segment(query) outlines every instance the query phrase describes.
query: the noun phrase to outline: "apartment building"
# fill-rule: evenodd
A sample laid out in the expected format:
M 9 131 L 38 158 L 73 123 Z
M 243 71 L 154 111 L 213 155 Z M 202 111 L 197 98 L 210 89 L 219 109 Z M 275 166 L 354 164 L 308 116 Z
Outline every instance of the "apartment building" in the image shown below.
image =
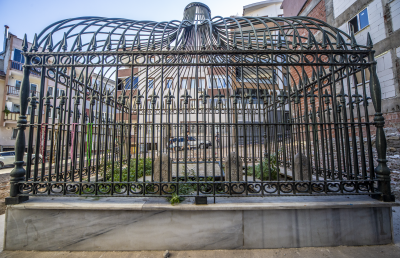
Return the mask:
M 20 100 L 19 95 L 23 77 L 23 65 L 25 61 L 22 52 L 22 47 L 23 39 L 19 38 L 15 35 L 9 32 L 9 27 L 5 25 L 4 42 L 4 46 L 3 50 L 0 54 L 0 123 L 0 151 L 14 150 L 14 147 L 17 134 L 17 121 L 19 117 L 20 107 Z M 29 79 L 30 83 L 30 92 L 39 98 L 41 96 L 46 97 L 48 93 L 52 97 L 51 102 L 51 107 L 48 118 L 53 123 L 58 123 L 59 119 L 59 111 L 57 108 L 60 104 L 60 96 L 72 94 L 75 95 L 75 90 L 70 91 L 66 84 L 59 81 L 57 86 L 54 79 L 55 71 L 51 70 L 47 71 L 43 84 L 41 84 L 41 71 L 37 70 L 31 70 Z M 55 137 L 58 132 L 57 129 L 48 128 L 46 143 L 48 150 L 50 147 L 51 137 Z M 70 69 L 58 72 L 65 80 L 71 72 Z M 27 120 L 30 121 L 32 107 L 28 106 L 27 113 Z M 34 122 L 38 124 L 38 113 L 36 109 L 35 113 Z M 78 107 L 79 113 L 82 114 L 83 102 Z M 36 144 L 37 137 L 33 138 L 33 148 Z M 28 42 L 28 49 L 31 49 L 32 43 Z M 43 112 L 42 120 L 39 124 L 44 121 L 45 114 Z M 82 71 L 77 70 L 78 78 Z M 84 73 L 81 74 L 82 82 L 84 77 Z M 28 139 L 27 131 L 25 131 L 26 135 L 26 139 Z M 41 87 L 43 87 L 43 93 L 41 94 Z M 107 89 L 112 87 L 108 85 Z M 87 106 L 89 106 L 87 99 Z
M 285 17 L 296 16 L 307 16 L 316 18 L 326 22 L 334 27 L 336 27 L 349 34 L 353 30 L 357 44 L 366 45 L 368 32 L 370 34 L 374 47 L 377 64 L 377 71 L 381 86 L 382 92 L 382 109 L 385 119 L 385 128 L 392 127 L 400 131 L 400 29 L 400 0 L 284 0 L 281 6 Z M 353 95 L 356 86 L 354 81 L 350 81 Z M 374 114 L 373 106 L 369 105 L 369 115 Z M 369 77 L 368 72 L 366 72 L 365 77 L 368 83 Z

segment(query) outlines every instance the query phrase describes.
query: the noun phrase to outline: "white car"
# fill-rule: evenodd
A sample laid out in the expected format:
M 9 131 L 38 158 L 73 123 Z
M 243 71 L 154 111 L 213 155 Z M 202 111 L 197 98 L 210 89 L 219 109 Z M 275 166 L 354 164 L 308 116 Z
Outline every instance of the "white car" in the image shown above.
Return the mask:
M 2 167 L 3 169 L 5 165 L 13 165 L 15 161 L 15 151 L 8 151 L 6 152 L 0 152 L 0 170 Z M 32 164 L 36 163 L 35 162 L 35 154 L 32 154 Z M 27 155 L 25 152 L 24 159 L 25 164 L 27 161 Z M 41 162 L 42 158 L 41 160 L 42 156 L 40 154 L 39 157 L 39 162 Z
M 192 148 L 197 148 L 197 147 L 201 149 L 205 148 L 209 148 L 213 144 L 209 141 L 204 142 L 202 139 L 198 141 L 197 141 L 195 137 L 189 136 L 187 142 L 189 147 L 190 146 Z M 177 141 L 177 138 L 172 139 L 172 144 L 170 144 L 170 148 L 172 149 L 179 150 L 183 150 L 184 148 L 185 142 L 185 138 L 183 137 L 179 137 Z

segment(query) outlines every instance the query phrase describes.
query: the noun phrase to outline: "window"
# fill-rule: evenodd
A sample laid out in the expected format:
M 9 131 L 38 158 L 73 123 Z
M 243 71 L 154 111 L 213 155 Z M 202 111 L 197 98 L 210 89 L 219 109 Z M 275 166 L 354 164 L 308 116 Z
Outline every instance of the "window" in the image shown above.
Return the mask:
M 21 85 L 21 81 L 17 80 L 16 81 L 15 88 L 16 90 L 20 90 Z
M 14 53 L 13 60 L 21 63 L 24 63 L 24 56 L 22 55 L 22 51 L 18 49 L 14 49 Z
M 226 84 L 224 79 L 216 77 L 214 77 L 213 86 L 215 88 L 226 88 Z
M 187 79 L 182 79 L 181 89 L 182 87 L 182 89 L 186 89 L 187 87 Z
M 29 106 L 27 112 L 28 115 L 31 115 L 31 110 L 32 110 L 31 106 Z
M 52 130 L 48 130 L 48 140 L 50 141 L 52 138 Z
M 48 87 L 48 91 L 51 97 L 52 95 L 53 97 L 53 87 Z
M 369 25 L 368 12 L 367 7 L 348 22 L 349 27 L 349 31 L 350 33 L 353 29 L 354 33 L 355 33 L 363 29 Z
M 13 105 L 13 110 L 12 111 L 17 113 L 20 112 L 20 105 L 14 104 Z
M 149 79 L 148 82 L 148 88 L 149 90 L 153 88 L 154 84 L 154 80 L 153 79 Z
M 205 79 L 199 79 L 199 89 L 205 89 Z
M 61 89 L 57 89 L 57 93 L 56 98 L 62 95 L 63 93 L 65 97 L 65 90 Z
M 167 79 L 166 82 L 166 88 L 171 89 L 172 88 L 172 84 L 173 80 L 171 79 Z
M 31 92 L 33 92 L 37 90 L 37 85 L 35 84 L 31 84 L 31 88 L 30 86 L 31 90 Z
M 18 131 L 18 129 L 17 128 L 13 128 L 12 130 L 12 134 L 11 139 L 16 139 Z
M 192 89 L 196 89 L 197 88 L 196 85 L 196 79 L 195 78 L 191 78 L 191 84 L 190 88 Z
M 133 77 L 133 86 L 132 84 L 132 80 L 131 79 L 132 77 L 129 77 L 127 79 L 126 77 L 125 84 L 125 89 L 137 89 L 138 85 L 138 77 Z

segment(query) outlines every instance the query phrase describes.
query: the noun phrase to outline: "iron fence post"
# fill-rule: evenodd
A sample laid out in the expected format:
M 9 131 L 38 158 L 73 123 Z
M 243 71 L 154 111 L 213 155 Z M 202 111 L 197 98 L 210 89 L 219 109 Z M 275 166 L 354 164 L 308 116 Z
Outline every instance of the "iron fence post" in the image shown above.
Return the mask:
M 30 72 L 30 68 L 24 65 L 23 72 L 23 78 L 21 87 L 20 92 L 20 114 L 19 118 L 17 122 L 18 133 L 16 138 L 15 149 L 15 165 L 14 169 L 10 172 L 10 197 L 7 197 L 5 200 L 6 205 L 12 204 L 16 204 L 20 203 L 29 199 L 29 196 L 19 196 L 20 192 L 19 186 L 19 182 L 24 180 L 26 172 L 25 168 L 23 167 L 24 163 L 25 143 L 25 130 L 27 122 L 26 112 L 27 108 L 30 89 L 30 83 L 29 78 Z M 23 40 L 23 52 L 27 52 L 28 48 L 27 35 L 26 37 L 26 33 Z M 25 65 L 30 65 L 30 57 L 25 55 Z
M 383 128 L 385 124 L 385 120 L 381 111 L 381 102 L 382 96 L 381 89 L 379 81 L 377 74 L 376 66 L 376 62 L 374 59 L 374 55 L 375 51 L 371 51 L 369 54 L 369 60 L 371 64 L 370 69 L 370 82 L 371 80 L 370 92 L 372 100 L 375 110 L 374 120 L 376 128 L 376 148 L 378 156 L 378 165 L 375 169 L 376 179 L 377 177 L 378 190 L 381 194 L 372 195 L 373 197 L 382 201 L 389 202 L 394 202 L 395 197 L 391 192 L 391 187 L 390 170 L 387 166 L 386 152 L 387 146 L 386 137 Z

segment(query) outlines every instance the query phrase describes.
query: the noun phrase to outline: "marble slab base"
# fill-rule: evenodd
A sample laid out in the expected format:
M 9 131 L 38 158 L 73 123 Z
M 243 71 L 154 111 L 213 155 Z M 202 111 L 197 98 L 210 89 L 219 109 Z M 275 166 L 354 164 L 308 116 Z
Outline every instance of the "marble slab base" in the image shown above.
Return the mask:
M 294 202 L 292 206 L 288 203 L 286 207 L 275 198 L 272 203 L 269 198 L 264 202 L 253 200 L 250 207 L 234 200 L 229 203 L 198 205 L 195 210 L 188 207 L 195 206 L 189 202 L 173 206 L 166 204 L 164 199 L 144 198 L 133 200 L 135 198 L 109 198 L 99 201 L 77 198 L 67 201 L 58 202 L 57 198 L 51 199 L 32 200 L 18 205 L 8 206 L 6 213 L 5 238 L 4 250 L 29 250 L 52 251 L 56 250 L 83 251 L 166 250 L 205 250 L 228 249 L 278 248 L 337 246 L 342 245 L 375 245 L 392 243 L 391 214 L 391 206 L 368 199 L 350 202 L 332 202 L 332 206 L 308 202 L 306 198 L 283 199 L 282 202 Z

